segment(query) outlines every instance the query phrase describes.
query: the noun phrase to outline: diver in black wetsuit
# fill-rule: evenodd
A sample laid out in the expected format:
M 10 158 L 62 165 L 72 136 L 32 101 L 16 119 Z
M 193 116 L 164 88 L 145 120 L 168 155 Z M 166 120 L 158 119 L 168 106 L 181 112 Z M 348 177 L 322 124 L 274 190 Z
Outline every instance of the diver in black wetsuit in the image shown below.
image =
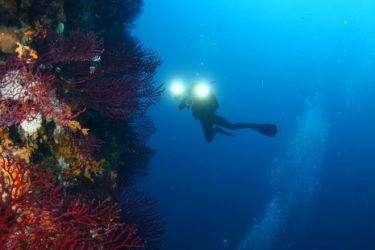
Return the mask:
M 277 132 L 277 126 L 272 124 L 267 124 L 247 123 L 243 122 L 237 123 L 232 123 L 228 121 L 223 117 L 216 114 L 216 110 L 218 109 L 218 102 L 215 96 L 212 92 L 213 91 L 205 90 L 205 96 L 198 96 L 194 93 L 194 89 L 198 86 L 195 84 L 193 84 L 189 91 L 187 96 L 183 98 L 179 106 L 179 109 L 182 110 L 186 108 L 190 108 L 192 110 L 192 114 L 195 119 L 200 121 L 204 134 L 205 138 L 207 142 L 211 142 L 217 133 L 229 136 L 234 136 L 234 135 L 224 130 L 223 128 L 234 130 L 235 129 L 240 129 L 247 128 L 255 130 L 264 135 L 272 137 L 276 136 Z

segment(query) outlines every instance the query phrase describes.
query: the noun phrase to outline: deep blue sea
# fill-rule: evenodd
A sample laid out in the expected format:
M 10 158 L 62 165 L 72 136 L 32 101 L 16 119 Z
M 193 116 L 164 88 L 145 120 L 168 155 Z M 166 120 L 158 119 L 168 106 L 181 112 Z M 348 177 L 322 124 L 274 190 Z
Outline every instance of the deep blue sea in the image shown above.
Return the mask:
M 167 250 L 375 250 L 375 6 L 372 0 L 193 0 L 186 1 L 166 0 L 145 0 L 144 12 L 136 23 L 134 34 L 148 47 L 156 49 L 163 60 L 156 79 L 166 87 L 160 103 L 151 110 L 150 115 L 154 120 L 157 130 L 150 143 L 156 152 L 151 164 L 151 172 L 141 185 L 158 199 L 161 213 L 167 221 Z M 218 114 L 232 121 L 276 123 L 280 132 L 274 139 L 249 130 L 232 131 L 236 137 L 217 135 L 211 143 L 206 143 L 199 123 L 188 110 L 180 111 L 177 102 L 169 92 L 169 84 L 176 79 L 184 81 L 186 85 L 203 80 L 209 82 L 219 101 Z

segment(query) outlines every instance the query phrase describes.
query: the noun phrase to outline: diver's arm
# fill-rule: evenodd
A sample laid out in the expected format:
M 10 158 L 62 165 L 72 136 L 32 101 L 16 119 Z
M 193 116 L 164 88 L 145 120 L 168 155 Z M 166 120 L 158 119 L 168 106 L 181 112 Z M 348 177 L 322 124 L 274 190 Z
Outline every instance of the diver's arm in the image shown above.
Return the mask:
M 190 108 L 191 106 L 191 99 L 188 97 L 184 97 L 180 103 L 179 106 L 179 110 L 182 110 L 186 108 Z

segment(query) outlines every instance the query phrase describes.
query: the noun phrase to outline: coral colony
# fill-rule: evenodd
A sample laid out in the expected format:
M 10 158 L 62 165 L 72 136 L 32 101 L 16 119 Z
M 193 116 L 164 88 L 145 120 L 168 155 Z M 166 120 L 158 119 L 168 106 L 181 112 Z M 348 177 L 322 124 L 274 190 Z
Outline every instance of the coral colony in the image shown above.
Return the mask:
M 161 87 L 156 85 L 153 78 L 160 61 L 153 51 L 144 47 L 129 34 L 132 23 L 142 9 L 142 1 L 138 0 L 0 0 L 0 249 L 83 249 L 161 249 L 164 241 L 163 222 L 156 212 L 157 205 L 152 198 L 136 189 L 136 181 L 147 173 L 148 161 L 153 152 L 144 141 L 154 132 L 152 123 L 145 114 L 149 107 L 157 102 L 162 92 Z

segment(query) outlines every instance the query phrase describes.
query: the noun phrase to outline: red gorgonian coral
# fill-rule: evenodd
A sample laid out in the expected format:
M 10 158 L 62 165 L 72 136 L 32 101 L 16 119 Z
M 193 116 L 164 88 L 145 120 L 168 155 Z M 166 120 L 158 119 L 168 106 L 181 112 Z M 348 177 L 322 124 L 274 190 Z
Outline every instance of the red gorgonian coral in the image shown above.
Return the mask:
M 34 69 L 33 63 L 27 63 L 21 60 L 15 60 L 5 65 L 0 66 L 0 127 L 8 127 L 14 125 L 18 125 L 23 122 L 30 122 L 36 120 L 41 123 L 42 119 L 53 120 L 57 123 L 64 126 L 69 126 L 72 121 L 77 115 L 73 115 L 71 108 L 62 101 L 57 99 L 55 95 L 55 91 L 53 85 L 55 78 L 53 75 L 42 74 L 39 69 Z
M 50 175 L 37 166 L 28 165 L 23 162 L 7 157 L 1 157 L 0 162 L 0 245 L 4 250 L 17 249 L 51 249 L 55 250 L 70 249 L 138 249 L 143 248 L 145 243 L 139 236 L 137 226 L 133 224 L 121 223 L 120 216 L 121 211 L 117 204 L 108 199 L 100 201 L 94 200 L 90 202 L 85 202 L 77 198 L 69 201 L 64 199 L 61 194 L 63 190 L 62 185 L 57 185 Z
M 156 67 L 160 64 L 159 58 L 155 56 L 154 51 L 145 49 L 139 45 L 135 45 L 125 49 L 123 48 L 117 50 L 112 48 L 104 51 L 101 55 L 96 56 L 97 62 L 93 58 L 91 62 L 86 61 L 79 63 L 59 64 L 61 70 L 60 77 L 61 84 L 65 90 L 65 97 L 72 103 L 84 108 L 97 111 L 106 117 L 117 119 L 130 120 L 138 115 L 143 115 L 148 108 L 157 102 L 163 90 L 160 86 L 155 86 L 153 79 Z M 74 84 L 71 83 L 73 78 Z
M 65 62 L 80 62 L 100 60 L 100 57 L 103 52 L 102 46 L 103 42 L 92 32 L 85 33 L 77 31 L 74 31 L 69 34 L 69 36 L 64 36 L 56 33 L 52 31 L 48 31 L 48 36 L 43 42 L 38 50 L 42 54 L 38 60 L 40 64 L 45 63 L 53 64 Z
M 142 0 L 128 1 L 124 0 L 114 1 L 101 0 L 75 1 L 56 0 L 40 1 L 0 1 L 0 22 L 6 31 L 14 30 L 8 47 L 0 53 L 0 250 L 27 249 L 33 250 L 118 249 L 161 249 L 163 244 L 164 223 L 155 214 L 156 203 L 148 196 L 135 193 L 126 196 L 126 203 L 122 202 L 118 192 L 123 183 L 134 182 L 137 176 L 145 175 L 149 158 L 153 151 L 147 146 L 145 140 L 152 134 L 154 127 L 144 116 L 149 107 L 157 102 L 163 90 L 154 80 L 156 69 L 160 64 L 160 59 L 154 51 L 146 48 L 130 34 L 131 23 L 142 9 Z M 86 192 L 77 192 L 81 188 Z

